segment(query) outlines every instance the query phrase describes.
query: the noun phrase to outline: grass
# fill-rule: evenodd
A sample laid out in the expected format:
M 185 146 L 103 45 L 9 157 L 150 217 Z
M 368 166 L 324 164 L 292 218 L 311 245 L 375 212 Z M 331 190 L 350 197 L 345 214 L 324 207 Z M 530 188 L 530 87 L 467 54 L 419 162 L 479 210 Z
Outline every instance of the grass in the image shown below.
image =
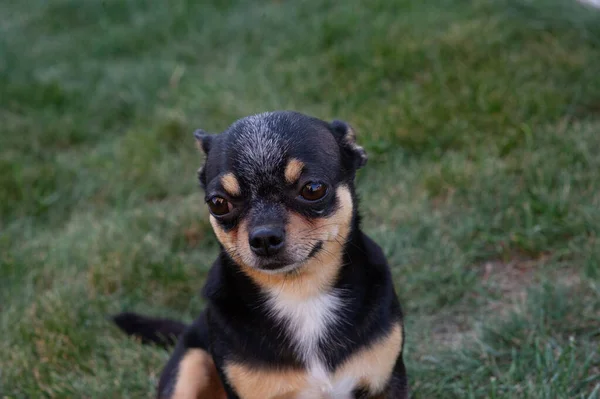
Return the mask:
M 406 356 L 414 398 L 600 398 L 600 46 L 600 13 L 569 0 L 431 1 L 262 2 L 71 0 L 17 2 L 11 0 L 0 3 L 0 378 L 0 398 L 149 397 L 168 353 L 128 340 L 107 322 L 104 316 L 124 309 L 190 319 L 204 306 L 197 293 L 218 249 L 194 177 L 200 161 L 190 134 L 196 127 L 218 132 L 240 116 L 272 109 L 294 109 L 326 119 L 341 118 L 353 123 L 370 155 L 370 164 L 358 177 L 366 230 L 385 248 L 407 316 Z

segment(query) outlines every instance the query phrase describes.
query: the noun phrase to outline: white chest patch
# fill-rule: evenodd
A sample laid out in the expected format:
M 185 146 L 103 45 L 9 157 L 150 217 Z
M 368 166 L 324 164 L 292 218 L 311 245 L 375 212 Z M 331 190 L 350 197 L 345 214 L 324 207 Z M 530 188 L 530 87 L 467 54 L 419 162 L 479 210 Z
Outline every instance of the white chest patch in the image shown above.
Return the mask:
M 330 398 L 341 399 L 351 398 L 351 392 L 356 381 L 352 379 L 338 382 L 333 380 L 332 375 L 327 372 L 322 360 L 322 354 L 318 344 L 324 340 L 333 344 L 335 337 L 333 333 L 336 324 L 342 321 L 341 316 L 343 308 L 343 303 L 338 293 L 334 292 L 322 294 L 306 299 L 298 299 L 279 292 L 271 292 L 269 303 L 274 316 L 285 324 L 290 335 L 297 354 L 303 359 L 307 367 L 309 375 L 309 387 L 307 391 L 298 394 L 294 399 L 326 399 Z
M 270 296 L 269 304 L 275 317 L 285 324 L 291 337 L 297 353 L 306 363 L 310 367 L 321 363 L 321 354 L 319 350 L 319 342 L 327 337 L 331 330 L 339 321 L 342 308 L 342 300 L 336 292 L 321 294 L 305 299 L 300 299 L 287 295 L 283 292 L 273 291 Z

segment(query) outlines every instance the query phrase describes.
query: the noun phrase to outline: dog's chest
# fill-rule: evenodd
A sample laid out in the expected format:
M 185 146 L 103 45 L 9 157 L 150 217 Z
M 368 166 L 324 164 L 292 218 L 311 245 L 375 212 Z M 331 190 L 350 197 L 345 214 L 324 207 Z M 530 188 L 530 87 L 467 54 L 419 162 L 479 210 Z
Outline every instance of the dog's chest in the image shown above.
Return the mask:
M 336 381 L 333 374 L 327 372 L 323 359 L 323 349 L 327 348 L 333 338 L 336 325 L 342 322 L 341 317 L 343 304 L 340 295 L 334 291 L 302 299 L 289 297 L 282 293 L 273 293 L 270 299 L 270 305 L 274 316 L 284 324 L 297 354 L 305 363 L 308 388 L 296 394 L 294 398 L 299 399 L 335 397 L 340 399 L 349 398 L 356 381 L 352 378 Z
M 389 333 L 365 346 L 358 347 L 348 355 L 342 363 L 336 365 L 333 370 L 327 367 L 325 351 L 339 350 L 342 346 L 339 335 L 344 328 L 342 324 L 347 323 L 344 298 L 337 291 L 299 300 L 281 293 L 274 292 L 268 297 L 267 304 L 270 314 L 284 326 L 286 335 L 290 338 L 293 349 L 304 364 L 305 368 L 290 368 L 274 369 L 269 367 L 259 368 L 250 364 L 232 362 L 226 366 L 226 372 L 230 382 L 240 397 L 247 399 L 352 399 L 354 389 L 360 386 L 374 393 L 382 392 L 386 385 L 400 351 L 402 339 L 401 326 L 397 324 L 393 325 Z
M 290 337 L 297 355 L 301 357 L 308 367 L 322 363 L 322 355 L 320 347 L 320 343 L 331 337 L 336 325 L 340 322 L 342 303 L 341 296 L 334 291 L 302 299 L 277 292 L 271 293 L 268 304 L 272 313 L 285 327 Z

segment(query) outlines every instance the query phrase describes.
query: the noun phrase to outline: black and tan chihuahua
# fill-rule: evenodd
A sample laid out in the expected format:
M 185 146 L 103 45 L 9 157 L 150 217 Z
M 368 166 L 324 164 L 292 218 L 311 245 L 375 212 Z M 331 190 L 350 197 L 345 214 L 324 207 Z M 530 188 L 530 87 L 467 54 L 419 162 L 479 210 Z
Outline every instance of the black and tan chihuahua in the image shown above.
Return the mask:
M 206 157 L 205 165 L 199 170 L 199 181 L 205 192 L 211 223 L 222 249 L 210 272 L 203 292 L 208 304 L 206 310 L 189 327 L 177 321 L 150 318 L 124 312 L 114 318 L 119 328 L 146 341 L 168 346 L 170 337 L 177 336 L 175 350 L 159 378 L 158 397 L 162 399 L 223 398 L 234 399 L 407 398 L 407 380 L 403 358 L 404 335 L 402 314 L 386 259 L 380 247 L 361 231 L 354 182 L 356 171 L 367 162 L 365 151 L 357 145 L 354 130 L 343 121 L 327 122 L 295 112 L 281 111 L 259 114 L 238 120 L 220 135 L 210 135 L 198 130 L 194 135 Z

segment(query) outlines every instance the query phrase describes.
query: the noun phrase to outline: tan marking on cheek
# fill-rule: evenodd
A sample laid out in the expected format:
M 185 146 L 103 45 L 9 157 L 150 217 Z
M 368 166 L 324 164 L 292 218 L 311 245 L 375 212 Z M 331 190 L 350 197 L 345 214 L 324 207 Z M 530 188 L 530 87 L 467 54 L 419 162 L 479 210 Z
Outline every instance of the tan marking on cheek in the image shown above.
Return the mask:
M 302 171 L 305 165 L 302 161 L 292 158 L 287 165 L 284 174 L 286 182 L 290 184 L 295 183 L 300 177 Z
M 354 354 L 341 366 L 335 372 L 335 380 L 352 377 L 359 381 L 361 386 L 365 386 L 373 393 L 379 393 L 384 389 L 388 382 L 402 347 L 402 327 L 398 322 L 392 328 L 388 335 Z
M 226 394 L 220 380 L 214 363 L 210 355 L 205 351 L 198 349 L 192 349 L 187 351 L 178 368 L 178 373 L 175 387 L 171 399 L 200 399 L 205 398 L 226 399 Z
M 227 232 L 220 226 L 218 222 L 214 216 L 210 215 L 209 219 L 214 232 L 217 237 L 219 241 L 226 249 L 230 249 L 235 245 L 236 235 L 235 229 L 231 230 L 232 231 Z
M 228 381 L 232 385 L 239 396 L 245 399 L 290 399 L 295 398 L 295 394 L 306 388 L 308 379 L 305 371 L 292 369 L 284 370 L 274 370 L 258 368 L 239 363 L 231 363 L 225 365 L 225 371 Z
M 248 264 L 248 259 L 251 259 L 250 249 L 248 242 L 248 237 L 247 224 L 245 220 L 241 221 L 238 226 L 227 232 L 223 230 L 214 216 L 210 215 L 209 219 L 217 238 L 227 252 L 239 265 L 243 266 L 243 270 L 252 269 Z
M 246 220 L 242 220 L 239 225 L 237 230 L 236 241 L 236 251 L 240 259 L 241 264 L 245 265 L 249 264 L 254 255 L 251 250 L 249 244 L 249 235 L 247 222 Z
M 338 188 L 336 194 L 338 199 L 339 207 L 336 213 L 327 218 L 321 218 L 315 219 L 311 222 L 307 221 L 305 217 L 294 213 L 289 213 L 289 221 L 286 227 L 286 240 L 292 245 L 300 246 L 314 245 L 319 241 L 323 241 L 323 248 L 312 258 L 307 261 L 292 275 L 267 274 L 253 268 L 244 268 L 245 272 L 258 284 L 264 288 L 269 289 L 274 287 L 278 290 L 284 290 L 291 295 L 300 298 L 306 298 L 322 292 L 333 284 L 341 266 L 343 248 L 349 233 L 353 209 L 352 197 L 348 188 L 343 186 Z
M 239 196 L 241 193 L 240 185 L 238 180 L 233 173 L 229 172 L 221 177 L 221 183 L 225 191 L 232 196 Z

